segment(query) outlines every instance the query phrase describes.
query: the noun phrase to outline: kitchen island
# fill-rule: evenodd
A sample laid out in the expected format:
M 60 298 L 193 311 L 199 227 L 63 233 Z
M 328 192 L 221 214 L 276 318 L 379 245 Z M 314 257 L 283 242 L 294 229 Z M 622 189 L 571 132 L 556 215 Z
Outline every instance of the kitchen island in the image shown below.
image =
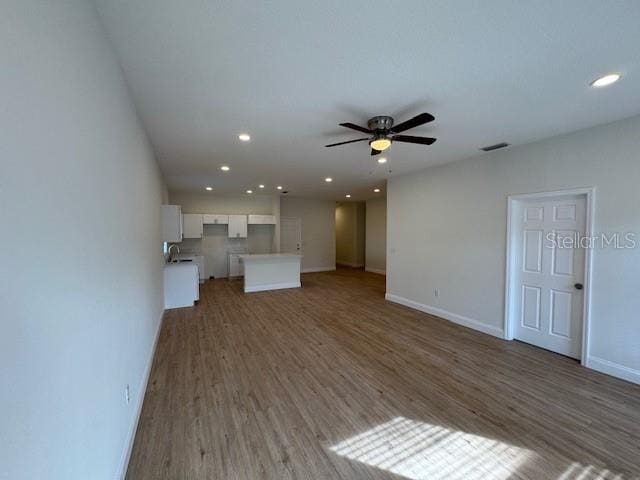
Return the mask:
M 241 254 L 240 258 L 244 266 L 244 293 L 291 288 L 297 288 L 301 287 L 300 277 L 301 265 L 301 255 L 295 254 L 282 253 L 278 254 Z

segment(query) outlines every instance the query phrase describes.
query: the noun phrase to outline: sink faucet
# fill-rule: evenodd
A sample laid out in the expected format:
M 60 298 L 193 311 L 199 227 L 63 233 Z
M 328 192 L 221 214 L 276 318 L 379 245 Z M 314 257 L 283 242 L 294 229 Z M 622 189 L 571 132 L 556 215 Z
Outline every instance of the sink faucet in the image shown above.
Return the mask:
M 180 254 L 180 250 L 178 245 L 176 244 L 171 244 L 168 249 L 168 260 L 170 264 L 173 260 L 174 259 L 172 250 L 175 246 L 176 251 L 177 249 L 177 254 Z

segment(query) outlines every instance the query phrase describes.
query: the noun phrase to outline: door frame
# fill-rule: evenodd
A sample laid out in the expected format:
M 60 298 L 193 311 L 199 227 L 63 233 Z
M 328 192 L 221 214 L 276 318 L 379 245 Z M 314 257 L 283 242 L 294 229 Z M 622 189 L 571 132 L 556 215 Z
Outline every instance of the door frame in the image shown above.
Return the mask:
M 280 221 L 281 235 L 280 234 L 281 246 L 282 244 L 282 226 L 283 220 L 295 220 L 297 224 L 298 228 L 298 240 L 297 242 L 299 246 L 298 252 L 301 256 L 302 254 L 302 224 L 301 217 L 280 217 Z
M 514 314 L 515 306 L 513 302 L 515 297 L 512 284 L 514 276 L 512 272 L 515 262 L 513 257 L 515 250 L 511 245 L 515 234 L 512 218 L 515 212 L 515 206 L 517 202 L 554 197 L 572 195 L 581 195 L 585 197 L 586 203 L 585 236 L 589 237 L 593 235 L 594 215 L 595 187 L 581 187 L 571 189 L 508 195 L 507 200 L 506 262 L 505 283 L 504 330 L 504 339 L 509 340 L 514 340 Z M 589 355 L 591 307 L 592 273 L 592 258 L 593 248 L 586 248 L 584 259 L 584 287 L 582 329 L 582 346 L 580 360 L 582 365 L 586 367 Z

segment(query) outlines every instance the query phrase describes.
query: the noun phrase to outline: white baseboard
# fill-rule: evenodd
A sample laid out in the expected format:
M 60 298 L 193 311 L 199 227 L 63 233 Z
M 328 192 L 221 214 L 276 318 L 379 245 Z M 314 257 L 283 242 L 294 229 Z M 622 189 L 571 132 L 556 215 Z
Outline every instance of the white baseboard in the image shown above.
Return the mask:
M 336 261 L 336 263 L 337 265 L 349 267 L 354 268 L 361 268 L 365 266 L 364 264 L 353 263 L 341 261 Z
M 302 287 L 300 282 L 283 282 L 285 283 L 268 284 L 252 286 L 244 286 L 244 293 L 249 293 L 262 291 L 283 289 L 296 288 Z
M 386 275 L 386 270 L 373 268 L 367 267 L 365 267 L 365 271 L 382 275 Z
M 585 366 L 599 372 L 613 376 L 636 384 L 640 384 L 640 371 L 611 361 L 592 356 L 588 356 L 585 365 Z
M 127 443 L 122 455 L 119 467 L 119 474 L 117 478 L 124 480 L 125 478 L 132 451 L 136 433 L 142 410 L 145 395 L 151 371 L 160 334 L 164 318 L 164 312 L 163 310 L 155 335 L 150 357 L 147 362 L 142 380 L 137 391 L 136 408 L 135 420 L 130 427 L 128 434 Z
M 336 269 L 335 265 L 331 266 L 317 267 L 311 267 L 302 269 L 301 272 L 302 273 L 324 272 L 327 271 L 335 271 Z
M 503 339 L 504 337 L 502 328 L 491 326 L 470 318 L 459 315 L 442 309 L 417 302 L 395 295 L 386 293 L 385 298 L 387 300 L 396 303 L 436 316 L 443 318 L 452 322 L 481 332 L 487 334 Z

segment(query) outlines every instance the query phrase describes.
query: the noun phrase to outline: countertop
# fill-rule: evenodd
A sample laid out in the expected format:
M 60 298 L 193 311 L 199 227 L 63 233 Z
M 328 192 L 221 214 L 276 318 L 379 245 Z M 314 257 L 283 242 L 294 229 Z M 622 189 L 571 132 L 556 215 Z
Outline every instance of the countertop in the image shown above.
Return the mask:
M 182 261 L 184 262 L 172 262 L 170 263 L 166 262 L 165 264 L 165 268 L 186 268 L 184 267 L 193 268 L 197 268 L 197 263 L 193 262 L 186 262 Z
M 279 259 L 285 259 L 300 258 L 303 256 L 299 254 L 287 253 L 276 253 L 274 254 L 240 254 L 239 257 L 244 261 L 262 260 Z

